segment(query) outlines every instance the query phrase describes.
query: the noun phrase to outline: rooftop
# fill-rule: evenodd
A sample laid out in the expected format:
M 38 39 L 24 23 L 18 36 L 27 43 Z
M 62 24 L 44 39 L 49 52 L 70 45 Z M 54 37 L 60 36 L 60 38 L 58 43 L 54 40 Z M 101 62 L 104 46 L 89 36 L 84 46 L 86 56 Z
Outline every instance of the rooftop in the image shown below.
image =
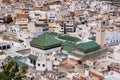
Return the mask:
M 63 50 L 65 50 L 69 52 L 70 51 L 76 50 L 81 51 L 83 52 L 91 49 L 98 48 L 101 46 L 96 43 L 97 42 L 91 41 L 87 42 L 78 44 L 76 46 L 76 44 L 72 42 L 66 41 L 67 42 L 62 42 L 62 46 Z
M 60 34 L 55 32 L 51 32 L 48 34 L 55 36 L 60 36 Z
M 100 45 L 93 41 L 88 41 L 90 42 L 82 43 L 81 43 L 76 46 L 77 48 L 77 50 L 84 51 L 92 49 L 98 47 L 100 47 Z
M 83 59 L 85 58 L 89 58 L 89 57 L 97 55 L 102 54 L 106 52 L 107 52 L 109 51 L 105 48 L 106 49 L 101 49 L 88 53 L 84 55 L 77 54 L 73 52 L 69 52 L 69 54 Z
M 38 56 L 37 56 L 30 54 L 28 57 L 28 58 L 33 60 L 37 60 Z
M 7 56 L 5 60 L 9 61 L 12 60 L 16 62 L 19 66 L 19 67 L 24 68 L 22 67 L 26 67 L 28 66 L 24 63 L 19 61 L 17 57 L 16 59 L 14 56 L 14 58 L 10 56 L 8 56 L 8 58 Z
M 39 48 L 44 47 L 55 45 L 60 44 L 62 43 L 58 40 L 54 38 L 55 37 L 47 33 L 42 33 L 44 34 L 40 35 L 36 38 L 35 38 L 30 42 L 31 46 L 36 47 L 36 48 L 41 47 Z M 43 49 L 45 48 L 41 48 Z M 34 45 L 35 45 L 36 46 L 34 46 Z
M 62 45 L 63 50 L 70 51 L 75 49 L 76 47 L 75 48 L 76 45 L 74 43 L 66 41 L 67 42 L 63 42 Z
M 79 38 L 66 35 L 62 36 L 60 36 L 57 38 L 62 39 L 68 41 L 76 42 L 81 41 Z
M 19 53 L 23 55 L 28 54 L 30 53 L 30 49 L 26 49 L 17 51 L 15 52 Z
M 88 39 L 95 41 L 96 41 L 96 37 L 94 36 L 93 36 Z

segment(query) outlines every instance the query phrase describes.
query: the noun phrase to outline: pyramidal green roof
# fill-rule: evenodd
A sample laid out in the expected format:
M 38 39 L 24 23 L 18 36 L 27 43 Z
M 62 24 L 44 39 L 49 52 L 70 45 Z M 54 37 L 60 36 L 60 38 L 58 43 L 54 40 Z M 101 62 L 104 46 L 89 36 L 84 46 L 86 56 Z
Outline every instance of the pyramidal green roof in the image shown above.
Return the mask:
M 55 37 L 51 35 L 48 33 L 42 33 L 44 34 L 40 35 L 32 40 L 30 43 L 31 44 L 33 44 L 39 46 L 49 46 L 61 43 L 60 41 L 54 38 Z

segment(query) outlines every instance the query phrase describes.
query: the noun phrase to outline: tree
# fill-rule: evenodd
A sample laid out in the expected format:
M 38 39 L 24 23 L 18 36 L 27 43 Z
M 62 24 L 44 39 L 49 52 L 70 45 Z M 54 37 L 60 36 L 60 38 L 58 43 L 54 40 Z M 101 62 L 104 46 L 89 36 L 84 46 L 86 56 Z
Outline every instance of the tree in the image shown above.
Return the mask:
M 8 17 L 6 21 L 4 22 L 8 24 L 12 22 L 13 22 L 13 21 L 12 17 Z
M 2 72 L 0 72 L 0 80 L 22 80 L 23 76 L 24 77 L 23 73 L 19 70 L 18 64 L 13 60 L 9 61 L 8 63 L 4 64 L 3 64 L 1 68 L 2 68 Z

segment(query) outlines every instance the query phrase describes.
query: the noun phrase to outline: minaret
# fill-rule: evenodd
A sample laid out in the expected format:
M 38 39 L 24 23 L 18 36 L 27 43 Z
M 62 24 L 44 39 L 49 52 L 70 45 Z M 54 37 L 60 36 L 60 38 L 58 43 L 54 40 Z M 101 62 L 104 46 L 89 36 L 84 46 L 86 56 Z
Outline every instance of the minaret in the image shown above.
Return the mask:
M 100 45 L 104 45 L 105 39 L 105 30 L 101 24 L 101 27 L 98 27 L 96 31 L 96 42 Z

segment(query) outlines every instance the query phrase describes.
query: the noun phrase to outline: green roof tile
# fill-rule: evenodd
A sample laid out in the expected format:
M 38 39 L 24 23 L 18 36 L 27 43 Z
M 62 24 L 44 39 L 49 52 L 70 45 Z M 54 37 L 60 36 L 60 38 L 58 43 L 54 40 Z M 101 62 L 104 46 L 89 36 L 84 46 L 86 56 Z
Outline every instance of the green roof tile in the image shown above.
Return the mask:
M 74 43 L 66 41 L 67 42 L 63 42 L 62 45 L 63 50 L 70 51 L 74 50 L 76 47 L 76 45 Z
M 22 67 L 26 67 L 28 66 L 24 63 L 19 61 L 18 58 L 14 57 L 14 58 L 10 56 L 9 56 L 4 59 L 10 61 L 11 60 L 15 61 L 18 65 L 19 67 L 24 68 Z
M 85 58 L 89 58 L 89 57 L 102 54 L 106 52 L 109 52 L 106 48 L 104 49 L 102 49 L 91 52 L 84 55 L 78 54 L 73 52 L 69 52 L 69 54 L 83 59 Z
M 51 32 L 48 34 L 55 36 L 60 36 L 61 34 L 55 32 Z
M 95 41 L 96 41 L 96 36 L 93 36 L 88 39 Z
M 66 35 L 62 36 L 64 35 L 61 35 L 57 38 L 69 41 L 76 42 L 81 41 L 79 38 Z
M 100 47 L 100 45 L 93 41 L 89 41 L 91 42 L 81 43 L 76 46 L 77 50 L 84 51 L 98 47 Z
M 11 60 L 13 58 L 10 56 L 8 56 L 4 59 L 7 60 Z
M 34 60 L 37 60 L 38 57 L 34 55 L 31 54 L 27 57 Z
M 101 50 L 94 51 L 87 54 L 82 57 L 84 58 L 88 58 L 88 57 L 96 55 L 101 54 L 108 51 L 107 49 L 99 49 Z
M 38 37 L 33 39 L 30 43 L 31 44 L 33 44 L 39 46 L 49 46 L 57 44 L 58 44 L 62 43 L 58 40 L 53 37 L 55 36 L 53 36 L 48 33 L 43 33 L 43 34 L 38 36 Z
M 23 68 L 24 67 L 28 67 L 26 64 L 17 60 L 15 60 L 16 62 L 19 66 L 19 67 Z
M 59 57 L 63 56 L 68 57 L 68 55 L 63 53 L 58 53 L 53 56 L 61 56 Z

